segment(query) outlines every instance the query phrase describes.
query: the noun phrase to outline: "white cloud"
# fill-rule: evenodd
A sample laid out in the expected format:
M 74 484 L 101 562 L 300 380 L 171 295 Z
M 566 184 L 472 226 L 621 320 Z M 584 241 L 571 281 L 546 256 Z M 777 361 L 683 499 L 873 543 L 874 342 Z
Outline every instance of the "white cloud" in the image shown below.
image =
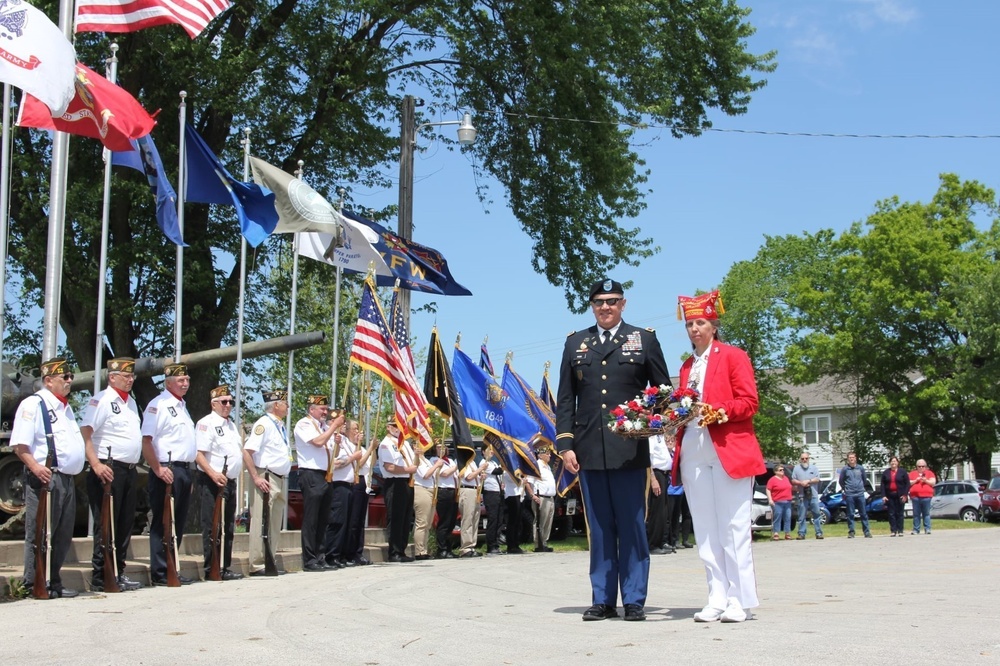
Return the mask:
M 906 0 L 851 0 L 852 3 L 860 7 L 849 14 L 850 20 L 861 29 L 867 30 L 883 24 L 899 26 L 911 23 L 919 17 L 919 12 Z

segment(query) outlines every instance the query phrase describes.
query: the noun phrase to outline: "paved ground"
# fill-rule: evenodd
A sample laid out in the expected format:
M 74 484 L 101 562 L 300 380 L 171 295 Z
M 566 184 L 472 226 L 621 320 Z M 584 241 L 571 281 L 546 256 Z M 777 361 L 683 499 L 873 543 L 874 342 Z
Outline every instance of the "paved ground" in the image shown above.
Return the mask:
M 754 620 L 735 625 L 693 623 L 692 616 L 706 601 L 703 571 L 694 550 L 653 558 L 647 622 L 582 622 L 579 615 L 590 603 L 586 553 L 534 554 L 399 565 L 379 565 L 318 574 L 303 573 L 225 583 L 201 583 L 178 589 L 158 588 L 114 595 L 91 594 L 75 599 L 0 604 L 6 663 L 39 664 L 82 662 L 101 664 L 251 663 L 300 663 L 320 660 L 371 666 L 397 664 L 705 664 L 727 662 L 738 664 L 828 663 L 833 664 L 951 664 L 1000 663 L 1000 628 L 996 601 L 1000 596 L 1000 529 L 940 531 L 932 535 L 758 543 L 754 545 L 761 605 Z

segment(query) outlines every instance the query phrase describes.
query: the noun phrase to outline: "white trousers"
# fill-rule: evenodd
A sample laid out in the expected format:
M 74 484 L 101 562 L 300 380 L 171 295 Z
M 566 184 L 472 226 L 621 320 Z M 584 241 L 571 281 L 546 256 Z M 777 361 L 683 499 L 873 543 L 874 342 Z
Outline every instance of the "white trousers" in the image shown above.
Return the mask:
M 263 494 L 255 485 L 251 484 L 252 490 L 250 497 L 251 506 L 250 537 L 250 550 L 249 555 L 251 571 L 263 570 L 264 565 L 262 516 L 263 512 Z M 270 534 L 272 549 L 272 554 L 277 555 L 278 545 L 286 500 L 283 488 L 285 481 L 270 474 Z
M 705 566 L 709 592 L 709 607 L 724 610 L 732 600 L 737 602 L 745 609 L 759 606 L 751 546 L 751 514 L 753 478 L 732 479 L 724 470 L 706 429 L 689 425 L 685 431 L 680 460 L 681 479 L 688 501 L 699 554 Z

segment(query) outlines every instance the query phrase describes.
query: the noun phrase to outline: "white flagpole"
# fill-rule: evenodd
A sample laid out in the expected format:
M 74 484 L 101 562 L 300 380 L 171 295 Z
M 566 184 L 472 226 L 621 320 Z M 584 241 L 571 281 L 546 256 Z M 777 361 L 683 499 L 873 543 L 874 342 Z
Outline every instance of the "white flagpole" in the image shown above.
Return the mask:
M 338 361 L 339 333 L 340 296 L 342 276 L 342 268 L 338 262 L 336 269 L 336 278 L 334 308 L 334 329 L 332 337 L 333 343 L 332 349 L 331 378 L 331 401 L 334 401 L 337 394 L 336 387 L 338 370 L 337 365 Z M 338 212 L 342 218 L 343 201 L 346 190 L 339 188 Z M 337 231 L 335 243 L 339 244 L 341 236 L 341 230 Z
M 186 196 L 186 180 L 187 176 L 186 163 L 186 91 L 180 91 L 179 118 L 179 137 L 178 152 L 179 160 L 177 212 L 179 232 L 183 240 L 184 228 L 184 204 Z M 183 246 L 179 244 L 176 248 L 175 286 L 174 361 L 179 363 L 182 351 L 182 306 L 183 296 L 182 292 L 183 274 Z
M 238 305 L 237 342 L 236 373 L 235 402 L 234 410 L 236 415 L 234 419 L 238 432 L 242 435 L 242 419 L 241 406 L 242 374 L 243 341 L 245 302 L 247 271 L 247 241 L 241 230 L 240 277 L 240 289 Z M 248 127 L 243 129 L 244 137 L 241 141 L 244 154 L 244 182 L 248 182 L 250 178 L 250 137 L 251 129 Z
M 0 364 L 3 360 L 3 340 L 5 328 L 5 297 L 9 212 L 10 162 L 11 158 L 10 125 L 11 106 L 12 98 L 10 85 L 5 83 L 3 87 L 2 136 L 0 140 Z
M 106 303 L 106 284 L 110 213 L 111 183 L 112 168 L 111 151 L 105 148 L 103 154 L 105 164 L 102 215 L 102 230 L 98 278 L 98 297 L 96 319 L 96 335 L 94 365 L 94 380 L 93 395 L 97 394 L 101 387 L 101 374 L 100 369 L 105 329 L 104 323 Z M 106 73 L 108 81 L 115 85 L 117 78 L 117 55 L 118 45 L 113 42 L 110 46 L 111 55 L 106 64 Z
M 49 225 L 46 254 L 47 264 L 44 291 L 44 304 L 42 350 L 42 361 L 52 358 L 57 354 L 57 342 L 61 297 L 61 288 L 64 252 L 66 197 L 68 165 L 69 136 L 66 132 L 55 131 L 51 151 L 52 158 L 51 165 L 49 206 Z M 59 17 L 59 26 L 67 40 L 73 42 L 73 17 L 75 5 L 74 0 L 60 0 Z
M 294 336 L 296 328 L 297 296 L 299 263 L 299 232 L 294 232 L 293 237 L 292 253 L 293 257 L 289 334 Z M 289 355 L 287 381 L 287 402 L 291 407 L 293 398 L 294 356 L 294 350 L 290 350 Z M 294 174 L 300 181 L 304 178 L 304 160 L 298 160 L 298 168 Z M 286 432 L 291 434 L 292 411 L 290 408 L 286 415 Z

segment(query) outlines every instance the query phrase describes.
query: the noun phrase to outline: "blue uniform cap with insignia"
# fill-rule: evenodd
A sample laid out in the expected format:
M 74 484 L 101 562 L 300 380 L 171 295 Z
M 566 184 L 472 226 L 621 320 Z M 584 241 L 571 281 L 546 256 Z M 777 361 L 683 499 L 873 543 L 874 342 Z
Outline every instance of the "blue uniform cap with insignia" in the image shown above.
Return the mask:
M 622 284 L 616 281 L 608 279 L 604 279 L 593 284 L 590 290 L 590 300 L 593 300 L 594 297 L 601 294 L 620 294 L 624 296 L 624 289 Z

